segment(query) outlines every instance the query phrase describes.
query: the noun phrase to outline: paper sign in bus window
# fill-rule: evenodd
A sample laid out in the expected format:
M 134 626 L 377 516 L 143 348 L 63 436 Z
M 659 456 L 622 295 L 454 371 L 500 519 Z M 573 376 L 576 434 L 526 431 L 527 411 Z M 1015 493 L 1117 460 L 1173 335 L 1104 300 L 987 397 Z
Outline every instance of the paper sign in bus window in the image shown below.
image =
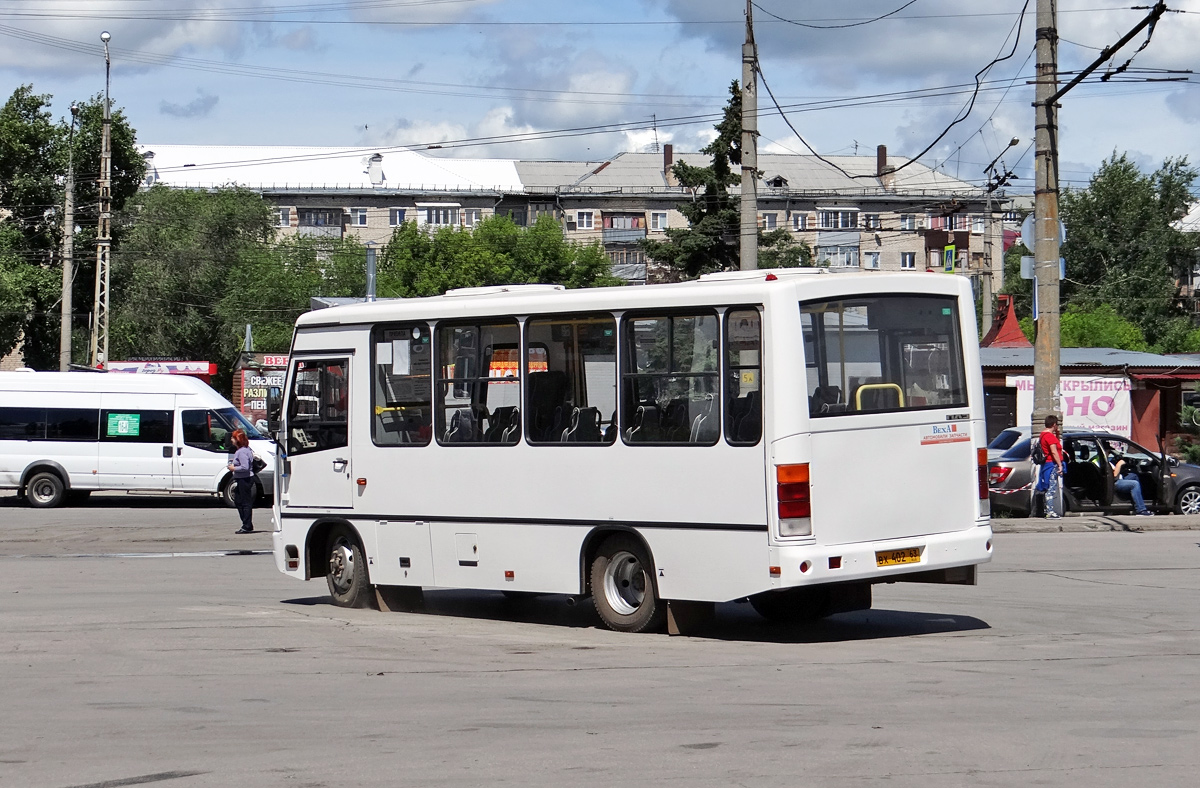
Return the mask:
M 122 437 L 127 436 L 134 437 L 140 435 L 140 414 L 128 414 L 108 413 L 107 430 L 107 435 L 111 437 Z

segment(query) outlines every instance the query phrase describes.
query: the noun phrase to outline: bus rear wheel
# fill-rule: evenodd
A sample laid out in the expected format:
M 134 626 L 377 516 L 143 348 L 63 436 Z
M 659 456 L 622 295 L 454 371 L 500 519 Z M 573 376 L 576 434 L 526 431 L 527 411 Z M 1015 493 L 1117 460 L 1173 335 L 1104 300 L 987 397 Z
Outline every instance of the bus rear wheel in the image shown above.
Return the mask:
M 369 606 L 372 590 L 363 551 L 352 529 L 344 525 L 338 525 L 331 531 L 326 550 L 326 554 L 328 562 L 327 583 L 330 594 L 336 605 L 349 608 L 363 608 Z
M 26 497 L 29 504 L 35 508 L 53 508 L 62 504 L 66 496 L 66 491 L 62 479 L 55 473 L 48 471 L 43 471 L 35 474 L 29 479 L 26 485 Z
M 628 535 L 618 534 L 607 538 L 600 546 L 590 568 L 590 580 L 594 607 L 603 623 L 612 630 L 633 633 L 661 628 L 665 620 L 666 606 L 658 597 L 653 574 L 653 564 L 647 551 L 640 541 Z

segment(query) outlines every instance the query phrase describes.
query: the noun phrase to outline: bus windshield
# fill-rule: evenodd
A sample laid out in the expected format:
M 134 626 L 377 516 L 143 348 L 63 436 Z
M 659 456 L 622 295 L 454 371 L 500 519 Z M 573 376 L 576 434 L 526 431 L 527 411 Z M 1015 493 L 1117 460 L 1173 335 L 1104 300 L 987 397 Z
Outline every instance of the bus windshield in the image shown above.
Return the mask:
M 960 336 L 957 302 L 953 296 L 919 295 L 876 295 L 801 303 L 810 417 L 967 406 L 967 391 Z

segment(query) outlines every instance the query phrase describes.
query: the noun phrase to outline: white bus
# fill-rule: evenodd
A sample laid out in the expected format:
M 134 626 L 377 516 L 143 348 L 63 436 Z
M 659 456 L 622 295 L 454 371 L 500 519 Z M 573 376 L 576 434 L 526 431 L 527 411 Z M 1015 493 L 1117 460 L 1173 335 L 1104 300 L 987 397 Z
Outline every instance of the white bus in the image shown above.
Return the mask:
M 310 312 L 297 321 L 280 426 L 287 455 L 276 478 L 274 549 L 278 570 L 297 579 L 324 577 L 337 605 L 362 606 L 405 588 L 445 587 L 590 596 L 603 623 L 621 632 L 658 628 L 673 606 L 747 599 L 768 618 L 804 618 L 869 607 L 873 583 L 903 581 L 974 584 L 976 566 L 992 556 L 983 393 L 972 295 L 966 278 L 912 273 L 831 275 L 814 268 L 715 274 L 684 284 L 568 291 L 551 285 L 470 288 L 431 298 L 382 301 Z
M 229 434 L 239 427 L 247 431 L 253 451 L 269 465 L 258 476 L 258 495 L 273 490 L 274 443 L 259 432 L 228 401 L 201 380 L 183 375 L 80 372 L 14 372 L 0 372 L 0 489 L 13 489 L 33 507 L 49 508 L 71 501 L 83 501 L 94 491 L 173 493 L 205 493 L 221 496 L 229 506 L 233 506 L 231 475 L 227 467 L 233 450 Z

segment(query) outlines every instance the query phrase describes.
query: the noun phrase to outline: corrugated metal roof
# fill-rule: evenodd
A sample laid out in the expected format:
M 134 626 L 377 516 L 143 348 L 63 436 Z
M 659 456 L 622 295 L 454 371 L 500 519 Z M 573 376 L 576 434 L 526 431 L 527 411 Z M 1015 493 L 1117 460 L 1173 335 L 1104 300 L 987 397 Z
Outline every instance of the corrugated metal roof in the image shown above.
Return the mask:
M 1061 367 L 1123 367 L 1169 369 L 1200 369 L 1200 357 L 1190 358 L 1108 348 L 1062 348 L 1060 358 Z M 984 347 L 980 350 L 981 367 L 986 368 L 1001 368 L 1032 367 L 1034 363 L 1034 348 L 1010 348 Z

